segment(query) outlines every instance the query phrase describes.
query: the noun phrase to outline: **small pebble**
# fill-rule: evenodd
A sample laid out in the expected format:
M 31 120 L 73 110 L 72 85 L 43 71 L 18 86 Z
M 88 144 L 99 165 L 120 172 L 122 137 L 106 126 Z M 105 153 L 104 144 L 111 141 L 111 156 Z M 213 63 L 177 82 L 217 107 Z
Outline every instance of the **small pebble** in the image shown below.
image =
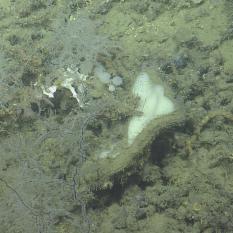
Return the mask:
M 94 71 L 94 73 L 99 79 L 102 83 L 106 84 L 110 82 L 111 75 L 107 72 L 102 64 L 98 63 L 95 68 Z
M 203 0 L 193 0 L 191 1 L 195 4 L 199 4 L 203 2 Z
M 114 85 L 110 84 L 109 86 L 109 90 L 110 92 L 114 92 L 116 88 L 115 87 Z
M 121 86 L 123 82 L 123 79 L 119 76 L 114 76 L 112 79 L 112 84 L 115 86 Z

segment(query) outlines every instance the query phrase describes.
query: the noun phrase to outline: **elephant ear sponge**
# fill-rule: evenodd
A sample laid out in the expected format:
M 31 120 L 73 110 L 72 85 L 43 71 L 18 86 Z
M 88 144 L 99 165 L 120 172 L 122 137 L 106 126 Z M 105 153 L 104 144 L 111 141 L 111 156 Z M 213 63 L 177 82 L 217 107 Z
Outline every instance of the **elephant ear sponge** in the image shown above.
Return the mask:
M 139 105 L 137 110 L 143 113 L 139 116 L 133 116 L 130 120 L 128 128 L 128 144 L 132 144 L 134 140 L 137 136 L 149 122 L 153 119 L 172 112 L 176 109 L 175 108 L 173 102 L 169 98 L 164 95 L 164 90 L 163 86 L 152 83 L 147 73 L 141 73 L 137 78 L 133 86 L 132 90 L 134 95 L 140 97 Z

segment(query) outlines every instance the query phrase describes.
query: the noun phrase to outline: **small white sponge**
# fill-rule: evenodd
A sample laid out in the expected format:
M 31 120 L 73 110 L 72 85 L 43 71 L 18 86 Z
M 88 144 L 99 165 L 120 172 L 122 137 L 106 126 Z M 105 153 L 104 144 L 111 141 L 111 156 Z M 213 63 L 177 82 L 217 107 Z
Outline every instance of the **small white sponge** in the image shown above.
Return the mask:
M 137 110 L 142 112 L 142 115 L 138 116 L 133 116 L 129 122 L 128 131 L 128 144 L 132 144 L 136 137 L 151 120 L 160 116 L 173 112 L 175 108 L 173 103 L 168 97 L 164 96 L 164 89 L 161 85 L 157 85 L 152 83 L 149 77 L 146 73 L 141 73 L 137 78 L 133 86 L 133 94 L 140 97 L 140 101 Z

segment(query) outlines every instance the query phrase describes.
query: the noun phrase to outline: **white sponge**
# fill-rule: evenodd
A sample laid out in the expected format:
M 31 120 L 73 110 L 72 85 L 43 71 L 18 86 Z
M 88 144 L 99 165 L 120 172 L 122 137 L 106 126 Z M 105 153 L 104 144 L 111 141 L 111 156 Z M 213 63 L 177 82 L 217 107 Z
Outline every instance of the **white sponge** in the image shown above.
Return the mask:
M 133 86 L 133 94 L 140 97 L 140 101 L 137 110 L 142 112 L 142 115 L 138 116 L 133 116 L 130 120 L 128 128 L 128 144 L 132 144 L 134 140 L 137 136 L 149 122 L 153 119 L 166 114 L 173 112 L 175 108 L 173 103 L 168 97 L 164 96 L 164 90 L 163 86 L 154 84 L 151 81 L 147 73 L 141 73 L 137 78 Z

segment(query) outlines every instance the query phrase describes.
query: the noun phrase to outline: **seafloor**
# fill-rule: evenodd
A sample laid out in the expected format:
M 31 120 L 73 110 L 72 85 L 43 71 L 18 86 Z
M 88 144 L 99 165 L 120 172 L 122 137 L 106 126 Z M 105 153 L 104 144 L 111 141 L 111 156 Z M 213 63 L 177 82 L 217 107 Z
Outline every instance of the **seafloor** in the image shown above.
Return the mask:
M 0 226 L 0 233 L 189 233 L 233 233 L 233 48 L 233 0 L 18 0 L 0 0 Z M 154 82 L 158 82 L 165 87 L 166 93 L 175 103 L 175 112 L 152 121 L 138 136 L 132 145 L 127 145 L 127 128 L 130 117 L 142 114 L 137 111 L 138 98 L 133 95 L 131 90 L 136 77 L 142 72 L 148 73 Z M 105 83 L 95 75 L 96 66 L 110 76 L 110 81 Z M 113 77 L 118 77 L 118 85 L 114 82 Z M 77 92 L 77 96 L 72 96 L 72 90 Z M 58 88 L 53 93 L 51 86 Z

